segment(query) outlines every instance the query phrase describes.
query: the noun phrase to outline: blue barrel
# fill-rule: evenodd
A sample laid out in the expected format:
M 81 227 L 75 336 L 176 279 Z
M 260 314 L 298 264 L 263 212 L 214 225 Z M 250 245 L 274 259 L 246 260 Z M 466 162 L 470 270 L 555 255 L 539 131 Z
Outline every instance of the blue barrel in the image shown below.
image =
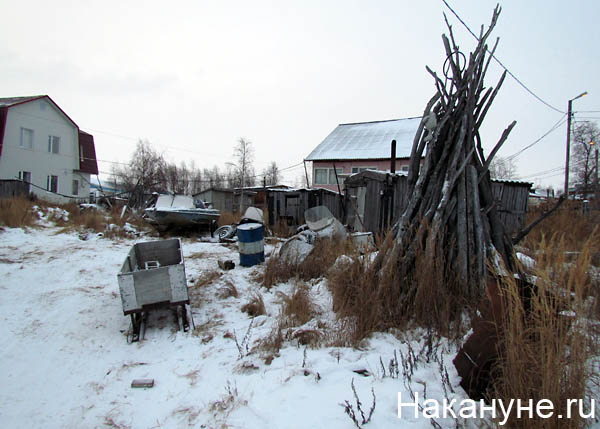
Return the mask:
M 237 229 L 238 243 L 240 258 L 240 266 L 250 267 L 265 261 L 264 252 L 263 229 L 263 225 L 256 223 L 247 223 L 238 226 Z

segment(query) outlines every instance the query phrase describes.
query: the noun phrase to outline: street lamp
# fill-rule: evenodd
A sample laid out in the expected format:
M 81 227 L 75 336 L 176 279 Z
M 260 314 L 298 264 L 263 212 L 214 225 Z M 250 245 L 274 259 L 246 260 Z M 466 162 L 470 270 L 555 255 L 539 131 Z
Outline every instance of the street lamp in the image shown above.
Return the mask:
M 567 135 L 566 154 L 565 177 L 564 193 L 565 193 L 567 199 L 569 198 L 569 194 L 568 190 L 569 180 L 570 144 L 571 127 L 572 109 L 572 102 L 577 99 L 587 95 L 587 92 L 583 92 L 574 98 L 568 101 L 567 124 Z
M 595 141 L 593 140 L 589 142 L 591 149 L 595 148 L 595 173 L 594 190 L 595 204 L 597 204 L 598 200 L 598 149 L 595 145 Z

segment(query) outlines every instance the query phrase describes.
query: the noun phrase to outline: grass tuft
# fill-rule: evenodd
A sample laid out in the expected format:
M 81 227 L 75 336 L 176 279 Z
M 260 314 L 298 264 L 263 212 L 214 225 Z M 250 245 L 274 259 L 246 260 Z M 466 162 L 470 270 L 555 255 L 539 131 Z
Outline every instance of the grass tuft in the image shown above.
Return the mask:
M 249 315 L 249 316 L 254 317 L 266 314 L 265 304 L 261 293 L 257 291 L 253 291 L 251 294 L 250 300 L 241 307 L 241 310 Z
M 304 280 L 308 280 L 325 276 L 340 255 L 356 254 L 356 250 L 350 240 L 342 240 L 318 239 L 316 242 L 312 251 L 303 261 L 299 262 L 288 259 L 282 258 L 278 255 L 273 255 L 267 260 L 263 277 L 263 285 L 269 289 L 275 284 L 287 281 L 292 278 L 296 277 Z
M 28 199 L 24 197 L 16 197 L 18 198 L 0 199 L 0 225 L 12 228 L 17 228 L 30 227 L 34 226 L 37 219 L 32 210 L 33 203 Z
M 572 419 L 559 419 L 558 415 L 567 416 L 567 399 L 585 399 L 584 404 L 590 405 L 590 398 L 586 389 L 587 381 L 593 376 L 590 356 L 597 354 L 597 333 L 594 328 L 597 315 L 594 308 L 588 305 L 590 295 L 596 294 L 600 284 L 589 275 L 592 256 L 597 248 L 598 234 L 592 233 L 574 261 L 568 261 L 566 255 L 572 243 L 563 236 L 556 235 L 548 241 L 542 239 L 533 250 L 537 256 L 536 267 L 530 270 L 536 281 L 529 295 L 525 295 L 514 278 L 506 277 L 498 284 L 506 313 L 497 325 L 501 358 L 495 368 L 495 390 L 492 394 L 507 401 L 512 398 L 526 400 L 533 399 L 534 403 L 542 399 L 551 400 L 554 406 L 553 418 L 545 419 L 539 417 L 518 419 L 514 412 L 509 419 L 507 427 L 538 428 L 578 428 L 586 426 L 586 421 L 575 413 Z

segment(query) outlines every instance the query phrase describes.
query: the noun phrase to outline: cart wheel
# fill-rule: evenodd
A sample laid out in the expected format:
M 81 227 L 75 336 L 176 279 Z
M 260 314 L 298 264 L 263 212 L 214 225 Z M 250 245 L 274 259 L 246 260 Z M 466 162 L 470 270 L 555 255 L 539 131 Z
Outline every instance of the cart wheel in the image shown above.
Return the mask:
M 192 331 L 195 329 L 195 325 L 192 314 L 191 307 L 189 304 L 186 304 L 185 307 L 186 314 L 189 327 Z
M 181 305 L 179 305 L 176 310 L 177 320 L 180 332 L 184 332 L 184 319 L 183 321 L 184 315 L 183 310 Z

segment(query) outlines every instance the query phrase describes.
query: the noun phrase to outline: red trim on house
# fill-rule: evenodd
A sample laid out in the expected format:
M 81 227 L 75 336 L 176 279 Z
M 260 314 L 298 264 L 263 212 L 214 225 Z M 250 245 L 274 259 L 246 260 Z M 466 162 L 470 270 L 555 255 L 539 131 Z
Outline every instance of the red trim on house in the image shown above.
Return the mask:
M 23 101 L 18 101 L 5 106 L 0 108 L 0 156 L 1 156 L 5 130 L 8 112 L 8 109 L 12 107 L 42 99 L 47 98 L 66 118 L 69 121 L 79 130 L 78 125 L 56 104 L 52 98 L 47 95 L 39 95 L 41 96 L 24 97 Z
M 79 128 L 79 126 L 57 105 L 52 98 L 47 95 L 45 95 L 39 98 L 48 98 L 52 103 L 78 130 Z
M 5 107 L 7 107 L 8 108 L 38 100 L 45 98 L 46 98 L 65 116 L 75 127 L 79 128 L 77 124 L 66 114 L 50 96 L 46 95 L 41 95 L 39 96 L 34 96 L 18 102 L 13 103 Z
M 79 171 L 87 173 L 97 175 L 98 173 L 98 169 L 95 149 L 94 140 L 92 135 L 85 132 L 79 130 Z
M 0 157 L 2 154 L 2 150 L 5 131 L 7 118 L 8 111 L 8 107 L 3 107 L 1 108 L 0 109 Z

